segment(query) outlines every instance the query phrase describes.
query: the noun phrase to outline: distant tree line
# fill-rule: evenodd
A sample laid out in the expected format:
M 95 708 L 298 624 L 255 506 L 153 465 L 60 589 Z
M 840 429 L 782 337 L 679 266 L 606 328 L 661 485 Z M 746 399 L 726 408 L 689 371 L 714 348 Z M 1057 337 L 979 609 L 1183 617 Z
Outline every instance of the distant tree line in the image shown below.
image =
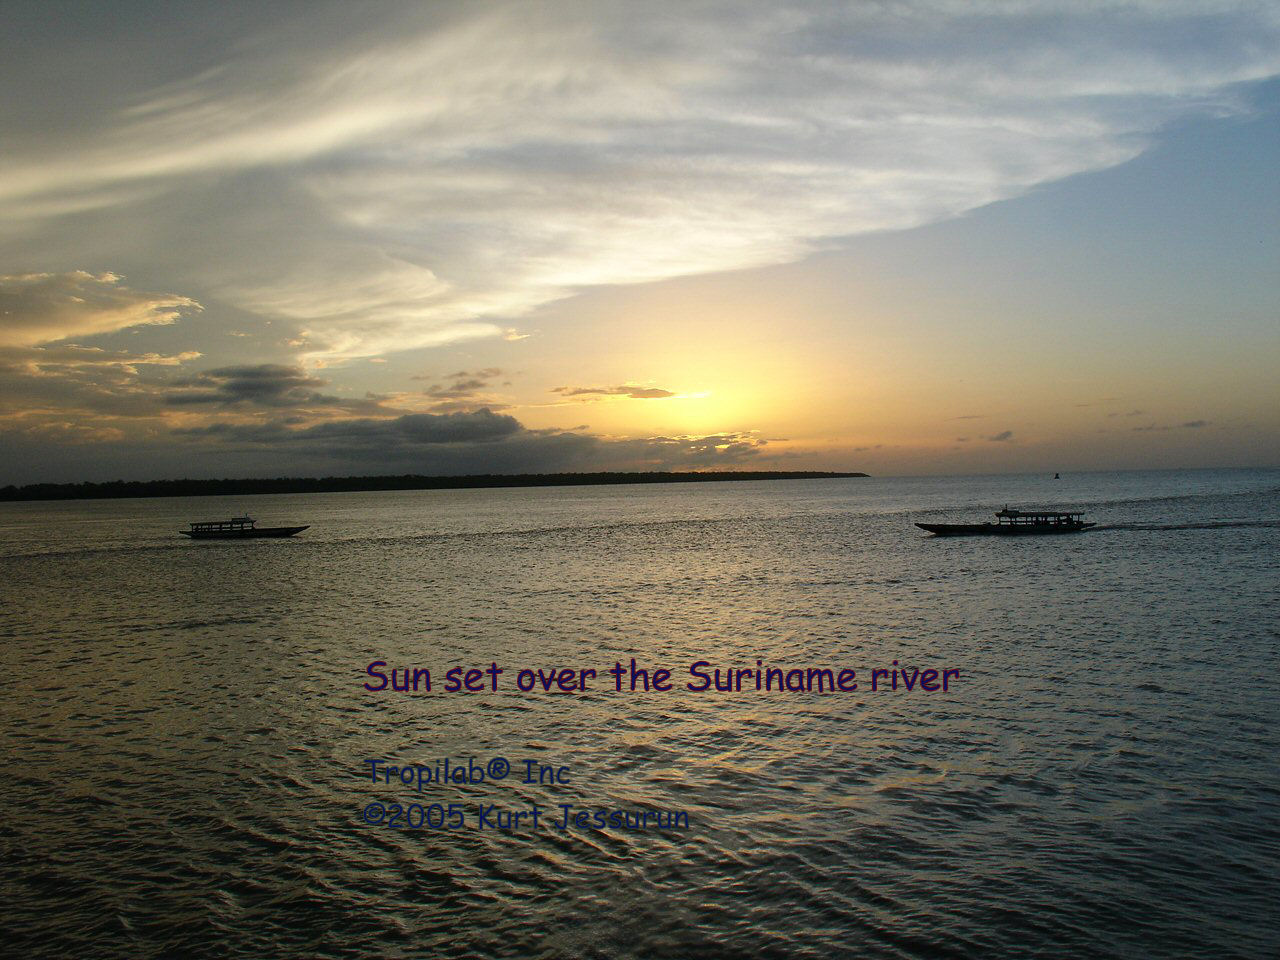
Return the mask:
M 269 494 L 400 490 L 692 482 L 708 482 L 866 477 L 865 473 L 806 471 L 736 471 L 732 472 L 616 472 L 525 474 L 493 474 L 440 477 L 415 475 L 307 478 L 289 477 L 265 478 L 181 479 L 177 480 L 88 482 L 63 484 L 41 483 L 0 488 L 0 501 L 16 501 Z

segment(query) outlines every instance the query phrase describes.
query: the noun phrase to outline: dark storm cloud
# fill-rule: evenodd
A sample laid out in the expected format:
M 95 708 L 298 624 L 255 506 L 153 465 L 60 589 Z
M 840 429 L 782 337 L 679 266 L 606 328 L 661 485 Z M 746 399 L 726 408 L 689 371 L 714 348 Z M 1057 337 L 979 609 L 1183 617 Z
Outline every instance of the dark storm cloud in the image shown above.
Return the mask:
M 485 409 L 465 413 L 413 414 L 385 420 L 366 419 L 338 420 L 294 429 L 283 421 L 258 424 L 219 424 L 173 431 L 199 449 L 244 450 L 257 447 L 311 463 L 321 462 L 336 470 L 412 471 L 445 474 L 470 473 L 554 472 L 584 470 L 656 470 L 730 467 L 758 457 L 766 442 L 748 435 L 727 433 L 701 437 L 605 438 L 575 431 L 525 429 L 515 418 Z
M 447 379 L 453 382 L 446 384 L 436 383 L 423 392 L 425 396 L 443 400 L 453 400 L 469 398 L 489 386 L 492 380 L 502 375 L 503 371 L 498 368 L 488 368 L 473 372 L 461 371 L 448 375 Z M 419 380 L 428 379 L 422 376 L 416 376 L 411 379 Z
M 217 404 L 226 405 L 249 403 L 264 406 L 291 406 L 307 402 L 336 402 L 338 398 L 322 396 L 314 389 L 326 385 L 327 381 L 309 376 L 301 367 L 273 364 L 261 364 L 253 366 L 232 366 L 208 370 L 189 378 L 175 381 L 174 386 L 180 388 L 194 388 L 187 392 L 171 393 L 165 397 L 166 403 L 177 405 Z
M 434 383 L 421 394 L 431 401 L 430 411 L 434 413 L 465 412 L 481 408 L 504 409 L 509 405 L 500 397 L 489 391 L 492 381 L 504 374 L 503 369 L 492 367 L 473 371 L 458 371 L 442 378 L 450 383 Z M 415 380 L 435 379 L 424 374 L 411 378 Z
M 494 413 L 486 408 L 471 412 L 439 414 L 409 414 L 390 420 L 368 420 L 330 421 L 303 430 L 306 441 L 335 442 L 352 442 L 371 445 L 481 443 L 511 436 L 523 428 L 512 416 Z
M 456 399 L 471 396 L 477 391 L 487 386 L 487 381 L 476 379 L 456 380 L 453 384 L 446 386 L 435 386 L 424 392 L 427 396 L 444 399 Z
M 386 414 L 398 412 L 382 403 L 386 399 L 369 393 L 363 398 L 345 398 L 320 392 L 318 388 L 328 385 L 328 381 L 310 375 L 302 367 L 280 364 L 260 364 L 222 367 L 201 372 L 193 376 L 172 381 L 163 396 L 164 403 L 171 407 L 265 408 L 302 408 L 316 412 L 337 412 L 349 414 Z
M 316 444 L 338 448 L 354 446 L 392 450 L 408 445 L 462 443 L 481 443 L 509 436 L 521 430 L 521 425 L 512 417 L 482 410 L 466 413 L 430 414 L 408 414 L 390 419 L 358 419 L 329 421 L 300 429 L 287 428 L 282 421 L 265 424 L 241 424 L 219 423 L 208 426 L 175 430 L 175 435 L 191 437 L 219 437 L 234 441 L 266 443 Z
M 172 355 L 132 352 L 55 344 L 50 346 L 0 349 L 0 418 L 21 418 L 29 425 L 44 419 L 60 422 L 83 418 L 91 421 L 104 416 L 133 418 L 155 416 L 162 407 L 160 396 L 163 372 L 200 355 L 194 352 Z

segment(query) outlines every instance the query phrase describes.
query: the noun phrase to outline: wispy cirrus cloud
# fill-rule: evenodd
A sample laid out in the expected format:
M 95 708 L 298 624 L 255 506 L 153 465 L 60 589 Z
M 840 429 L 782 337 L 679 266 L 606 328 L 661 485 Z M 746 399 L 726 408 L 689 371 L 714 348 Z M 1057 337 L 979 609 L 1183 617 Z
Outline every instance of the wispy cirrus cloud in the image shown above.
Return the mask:
M 104 66 L 108 76 L 66 73 L 59 84 L 16 88 L 9 100 L 50 107 L 3 114 L 15 144 L 0 161 L 0 233 L 17 249 L 75 249 L 108 223 L 130 222 L 131 256 L 158 262 L 234 307 L 292 325 L 303 357 L 325 362 L 477 337 L 513 336 L 511 320 L 587 286 L 631 283 L 789 261 L 848 235 L 934 222 L 1049 181 L 1133 158 L 1161 125 L 1190 113 L 1240 110 L 1234 85 L 1280 73 L 1280 12 L 1272 5 L 1239 2 L 960 4 L 945 0 L 891 4 L 746 3 L 383 5 L 372 18 L 343 4 L 313 4 L 306 17 L 255 11 L 237 36 L 235 24 L 202 31 L 200 16 L 223 17 L 217 8 L 187 10 L 186 41 L 163 39 L 169 61 L 198 63 L 187 75 Z M 15 50 L 13 57 L 41 55 L 56 66 L 59 49 Z
M 572 387 L 564 386 L 553 388 L 552 392 L 560 394 L 567 398 L 574 398 L 586 401 L 610 398 L 645 399 L 666 399 L 678 396 L 675 392 L 660 388 L 629 384 L 610 387 Z

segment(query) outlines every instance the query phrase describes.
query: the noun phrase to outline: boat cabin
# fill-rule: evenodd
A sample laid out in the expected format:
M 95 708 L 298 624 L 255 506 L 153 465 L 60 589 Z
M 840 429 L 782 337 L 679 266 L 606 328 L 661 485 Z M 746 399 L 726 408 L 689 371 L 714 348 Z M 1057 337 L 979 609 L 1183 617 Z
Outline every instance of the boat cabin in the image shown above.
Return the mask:
M 1025 512 L 1006 508 L 996 513 L 999 525 L 1017 526 L 1056 527 L 1076 527 L 1082 525 L 1083 512 Z
M 254 529 L 256 521 L 247 515 L 242 517 L 234 517 L 229 520 L 217 521 L 191 522 L 190 527 L 193 532 L 202 533 L 220 533 L 237 532 Z

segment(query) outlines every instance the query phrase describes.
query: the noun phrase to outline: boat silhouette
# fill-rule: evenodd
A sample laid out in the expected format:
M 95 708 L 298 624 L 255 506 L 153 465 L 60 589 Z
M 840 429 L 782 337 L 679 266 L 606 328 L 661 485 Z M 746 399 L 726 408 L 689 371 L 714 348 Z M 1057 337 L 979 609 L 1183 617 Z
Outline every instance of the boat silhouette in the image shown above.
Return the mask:
M 976 524 L 915 523 L 916 526 L 938 536 L 963 536 L 986 535 L 1005 536 L 1059 534 L 1078 532 L 1093 527 L 1096 523 L 1083 521 L 1081 512 L 1025 512 L 1006 508 L 996 512 L 997 522 Z
M 188 530 L 180 530 L 179 533 L 193 539 L 226 539 L 273 538 L 290 537 L 308 528 L 309 525 L 276 527 L 257 527 L 254 519 L 247 515 L 240 517 L 234 517 L 228 520 L 191 522 Z

